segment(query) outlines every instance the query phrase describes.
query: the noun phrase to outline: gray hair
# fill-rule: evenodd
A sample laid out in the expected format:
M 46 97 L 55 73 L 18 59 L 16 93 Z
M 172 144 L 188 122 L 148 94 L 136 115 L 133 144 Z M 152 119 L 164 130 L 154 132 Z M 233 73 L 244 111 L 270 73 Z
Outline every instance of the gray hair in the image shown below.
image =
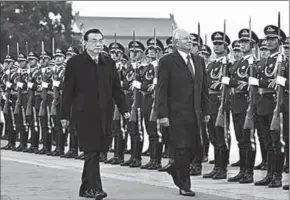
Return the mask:
M 176 29 L 175 29 L 173 33 L 173 39 L 175 40 L 180 39 L 181 34 L 184 34 L 185 36 L 185 34 L 188 35 L 189 35 L 189 32 L 184 29 L 180 28 Z

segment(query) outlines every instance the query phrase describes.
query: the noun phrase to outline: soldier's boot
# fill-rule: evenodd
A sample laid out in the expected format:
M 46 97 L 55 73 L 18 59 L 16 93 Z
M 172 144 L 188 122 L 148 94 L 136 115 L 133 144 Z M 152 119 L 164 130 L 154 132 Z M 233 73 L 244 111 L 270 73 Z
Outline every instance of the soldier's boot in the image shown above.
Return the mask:
M 254 167 L 256 155 L 256 151 L 251 151 L 251 150 L 246 152 L 246 162 L 244 163 L 246 163 L 245 167 L 246 165 L 246 170 L 244 176 L 239 182 L 242 184 L 253 183 L 254 181 L 253 174 L 254 176 Z
M 145 164 L 140 166 L 140 169 L 149 169 L 147 168 L 153 164 L 154 156 L 153 154 L 154 148 L 152 144 L 154 142 L 151 140 L 149 140 L 149 146 L 150 146 L 149 150 L 150 158 L 149 162 Z
M 260 164 L 254 167 L 255 170 L 267 170 L 267 149 L 266 151 L 265 146 L 263 143 L 262 145 L 260 140 L 260 146 L 262 159 L 262 160 Z
M 155 141 L 153 141 L 152 147 L 153 161 L 151 165 L 146 169 L 150 170 L 157 170 L 162 167 L 161 162 L 162 156 L 162 152 L 163 144 L 157 140 Z
M 84 153 L 81 153 L 81 154 L 75 157 L 75 159 L 84 160 Z M 100 160 L 100 163 L 101 161 L 103 162 L 102 160 Z M 101 156 L 100 156 L 100 159 L 101 159 Z M 100 155 L 102 155 L 100 154 Z
M 111 164 L 115 165 L 119 164 L 118 165 L 124 162 L 124 149 L 125 145 L 124 144 L 125 140 L 124 140 L 122 135 L 119 135 L 117 138 L 116 144 L 117 142 L 116 149 L 116 158 Z
M 283 168 L 283 172 L 287 173 L 288 175 L 289 171 L 289 149 L 287 148 L 285 148 L 285 156 L 286 160 L 285 164 Z
M 41 131 L 41 138 L 39 142 L 39 144 L 44 144 L 45 136 L 45 132 L 43 131 Z
M 162 158 L 169 158 L 169 145 L 170 144 L 166 143 L 164 145 L 164 152 L 162 154 Z M 163 144 L 162 147 L 163 149 Z
M 39 128 L 38 126 L 38 131 L 35 132 L 33 142 L 32 140 L 34 149 L 32 153 L 37 153 L 39 150 L 39 141 L 40 133 Z
M 190 176 L 197 176 L 201 175 L 202 171 L 202 163 L 198 163 L 198 162 L 194 160 L 194 163 L 192 163 L 192 167 L 190 171 Z
M 73 158 L 77 156 L 77 149 L 76 145 L 77 141 L 76 142 L 77 138 L 77 137 L 74 131 L 73 130 L 70 134 L 70 136 L 69 151 L 65 154 L 64 154 L 59 157 L 68 158 Z
M 129 134 L 127 130 L 125 133 L 124 144 L 124 154 L 130 154 L 130 149 L 128 149 L 128 146 L 127 146 Z
M 227 177 L 227 167 L 229 159 L 228 156 L 229 158 L 229 150 L 225 149 L 220 149 L 219 152 L 219 158 L 218 162 L 217 173 L 211 178 L 215 180 L 226 179 Z
M 274 152 L 274 162 L 275 164 L 274 169 L 273 178 L 268 186 L 270 188 L 275 188 L 282 187 L 282 174 L 283 168 L 285 157 L 285 153 L 279 152 Z
M 106 164 L 110 164 L 116 159 L 117 155 L 117 138 L 115 135 L 113 139 L 114 139 L 114 146 L 113 151 L 114 153 L 113 157 L 103 162 Z M 111 152 L 110 150 L 109 152 Z
M 10 140 L 11 146 L 10 150 L 15 151 L 16 149 L 16 143 L 17 137 L 18 133 L 17 135 L 17 130 L 12 130 Z
M 23 152 L 26 152 L 27 153 L 33 150 L 30 150 L 33 148 L 32 144 L 32 140 L 34 132 L 34 131 L 31 130 L 31 127 L 30 130 L 30 134 L 31 132 L 30 137 L 29 139 L 29 133 L 27 136 L 27 143 L 30 143 L 30 146 L 29 148 L 23 149 L 22 153 Z M 29 141 L 30 139 L 30 142 Z
M 208 173 L 203 175 L 203 178 L 213 178 L 213 177 L 218 171 L 218 164 L 219 156 L 219 152 L 217 148 L 214 148 L 214 163 L 215 161 L 214 165 L 215 164 L 211 172 Z
M 283 188 L 283 190 L 289 190 L 289 183 L 288 185 L 284 185 Z
M 108 160 L 107 157 L 107 152 L 101 152 L 99 157 L 99 161 L 102 162 L 104 162 Z
M 208 156 L 209 148 L 209 144 L 205 145 L 204 144 L 203 158 L 202 162 L 208 162 Z
M 245 151 L 240 149 L 239 151 L 240 161 L 240 169 L 239 173 L 235 176 L 228 179 L 228 182 L 239 182 L 244 176 L 246 168 L 246 153 Z
M 64 154 L 65 148 L 65 144 L 67 140 L 67 134 L 61 133 L 60 134 L 60 139 L 59 146 L 60 144 L 59 149 L 59 154 L 57 156 L 65 155 Z
M 265 186 L 269 185 L 271 181 L 273 178 L 273 172 L 275 164 L 274 161 L 274 152 L 272 151 L 268 151 L 267 154 L 267 158 L 268 164 L 267 173 L 265 177 L 261 180 L 254 183 L 255 186 Z
M 23 147 L 23 141 L 22 143 L 23 137 L 23 132 L 25 131 L 21 130 L 20 131 L 20 144 L 13 150 L 18 152 L 22 151 Z
M 141 163 L 142 158 L 141 158 L 143 146 L 143 141 L 141 141 L 140 137 L 137 136 L 136 138 L 135 136 L 134 145 L 133 160 L 129 167 L 133 168 L 137 168 L 141 166 L 142 162 Z
M 130 139 L 131 147 L 131 153 L 129 154 L 131 154 L 129 159 L 128 160 L 123 162 L 123 163 L 120 164 L 120 166 L 131 166 L 129 165 L 133 162 L 133 158 L 134 146 L 134 137 L 135 136 L 131 135 L 131 141 Z
M 150 156 L 150 153 L 151 143 L 149 143 L 148 149 L 143 152 L 142 155 L 143 156 Z
M 6 123 L 5 129 L 5 133 L 7 133 L 7 136 L 8 144 L 3 147 L 1 147 L 1 149 L 6 150 L 10 150 L 12 148 L 11 139 L 11 132 L 13 132 L 9 130 L 7 125 Z
M 43 147 L 36 153 L 38 154 L 42 154 L 40 155 L 46 154 L 47 150 L 48 140 L 47 142 L 48 138 L 48 131 L 46 127 L 42 127 L 42 134 L 41 132 L 42 137 L 42 141 Z M 41 140 L 40 143 L 41 145 Z

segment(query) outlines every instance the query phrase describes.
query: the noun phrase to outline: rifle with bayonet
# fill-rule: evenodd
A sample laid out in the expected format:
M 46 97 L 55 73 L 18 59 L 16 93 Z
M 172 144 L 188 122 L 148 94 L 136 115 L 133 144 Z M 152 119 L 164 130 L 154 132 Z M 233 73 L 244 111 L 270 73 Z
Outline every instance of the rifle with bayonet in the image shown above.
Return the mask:
M 230 87 L 224 84 L 222 89 L 221 102 L 218 112 L 217 118 L 216 121 L 215 126 L 223 128 L 225 140 L 227 148 L 227 149 L 229 148 L 228 137 L 228 128 L 229 122 L 228 122 L 226 106 L 229 102 L 230 91 Z M 227 77 L 228 75 L 228 61 L 226 57 L 227 56 L 225 56 L 222 61 L 223 77 Z M 224 35 L 223 39 L 224 43 L 226 41 L 225 36 L 226 38 L 226 22 L 224 22 Z
M 283 110 L 281 109 L 283 104 L 284 96 L 284 87 L 280 86 L 282 85 L 277 85 L 277 92 L 276 104 L 273 115 L 270 128 L 271 131 L 279 132 L 280 134 L 280 138 L 284 137 L 283 136 Z M 284 76 L 285 64 L 283 61 L 283 58 L 284 60 L 280 47 L 279 52 L 277 59 L 278 64 L 278 68 L 276 76 L 280 76 L 282 77 Z M 280 18 L 280 13 L 279 11 L 278 18 L 278 34 L 280 38 L 278 39 L 281 39 Z M 282 152 L 284 152 L 284 147 L 281 148 L 283 148 Z

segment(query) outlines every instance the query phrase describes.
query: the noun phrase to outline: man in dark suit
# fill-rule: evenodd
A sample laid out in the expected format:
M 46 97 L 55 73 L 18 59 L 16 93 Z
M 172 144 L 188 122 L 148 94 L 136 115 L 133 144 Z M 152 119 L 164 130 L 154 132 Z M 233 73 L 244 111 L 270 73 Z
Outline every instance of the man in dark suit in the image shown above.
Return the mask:
M 169 131 L 173 149 L 174 149 L 174 162 L 167 168 L 167 172 L 171 175 L 176 186 L 179 187 L 179 194 L 185 196 L 195 196 L 195 192 L 191 191 L 190 172 L 190 164 L 194 156 L 198 155 L 201 143 L 201 137 L 200 124 L 202 120 L 208 121 L 209 119 L 207 108 L 208 102 L 208 91 L 206 81 L 205 64 L 203 59 L 199 56 L 191 54 L 190 51 L 192 47 L 192 41 L 188 32 L 182 29 L 177 29 L 174 33 L 174 40 L 177 51 L 171 54 L 169 54 L 160 59 L 158 72 L 157 91 L 157 113 L 160 125 L 165 126 L 169 126 Z M 203 120 L 202 113 L 205 116 Z
M 127 119 L 129 118 L 128 107 L 125 100 L 125 96 L 121 88 L 120 82 L 114 61 L 109 57 L 101 54 L 104 38 L 102 33 L 97 29 L 91 29 L 85 33 L 84 38 L 86 49 L 82 54 L 75 56 L 68 60 L 65 75 L 63 86 L 62 117 L 62 123 L 63 127 L 67 127 L 71 116 L 71 105 L 74 104 L 74 115 L 80 150 L 84 152 L 85 159 L 82 176 L 82 183 L 80 187 L 79 196 L 93 198 L 100 200 L 108 196 L 103 190 L 100 175 L 99 160 L 99 156 L 100 152 L 107 152 L 109 148 L 111 137 L 112 108 L 113 100 L 117 105 L 121 114 Z

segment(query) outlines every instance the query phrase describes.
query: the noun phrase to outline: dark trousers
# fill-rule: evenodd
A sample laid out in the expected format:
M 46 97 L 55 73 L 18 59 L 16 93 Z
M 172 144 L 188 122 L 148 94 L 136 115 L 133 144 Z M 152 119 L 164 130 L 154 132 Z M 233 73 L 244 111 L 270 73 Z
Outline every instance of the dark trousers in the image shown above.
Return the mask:
M 191 188 L 190 173 L 190 164 L 193 160 L 195 154 L 192 148 L 178 148 L 174 150 L 174 161 L 170 168 L 172 168 L 170 173 L 176 186 L 184 190 L 188 190 Z
M 100 153 L 98 152 L 84 152 L 84 163 L 82 175 L 81 179 L 82 181 L 79 192 L 82 193 L 83 193 L 87 190 L 93 190 L 94 192 L 98 191 L 102 191 L 102 186 L 100 173 L 99 158 Z

